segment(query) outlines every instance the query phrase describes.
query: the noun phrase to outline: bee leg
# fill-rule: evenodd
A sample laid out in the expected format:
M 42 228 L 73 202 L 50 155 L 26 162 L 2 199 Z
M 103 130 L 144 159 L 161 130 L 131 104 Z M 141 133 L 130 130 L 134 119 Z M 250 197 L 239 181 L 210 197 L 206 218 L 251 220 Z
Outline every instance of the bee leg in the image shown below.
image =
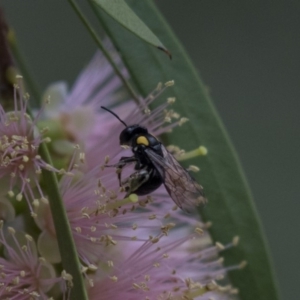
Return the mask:
M 116 172 L 118 177 L 119 185 L 121 188 L 122 186 L 122 181 L 121 177 L 123 168 L 125 165 L 121 167 L 118 167 L 116 170 Z
M 139 194 L 139 193 L 138 189 L 146 182 L 149 180 L 150 176 L 150 175 L 148 171 L 144 169 L 141 169 L 132 174 L 126 179 L 122 182 L 121 181 L 121 186 L 124 187 L 125 191 L 127 192 L 125 197 L 128 197 L 130 194 L 135 193 Z
M 133 163 L 137 162 L 136 158 L 133 156 L 131 157 L 121 157 L 118 163 L 113 165 L 105 165 L 105 167 L 114 167 L 116 168 L 116 172 L 118 176 L 118 179 L 120 187 L 122 186 L 121 180 L 121 176 L 123 168 L 127 165 L 131 163 Z
M 105 165 L 105 167 L 109 167 L 122 168 L 126 165 L 132 163 L 137 162 L 137 159 L 133 156 L 131 157 L 121 157 L 118 163 L 111 165 Z

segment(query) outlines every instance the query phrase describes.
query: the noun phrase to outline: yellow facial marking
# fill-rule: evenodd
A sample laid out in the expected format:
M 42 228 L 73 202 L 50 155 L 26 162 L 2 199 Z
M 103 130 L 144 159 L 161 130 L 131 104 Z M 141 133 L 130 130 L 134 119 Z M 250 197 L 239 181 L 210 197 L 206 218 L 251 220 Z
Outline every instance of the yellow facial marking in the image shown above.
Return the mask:
M 142 145 L 149 146 L 149 142 L 145 136 L 140 136 L 138 137 L 136 142 L 138 143 L 136 144 Z

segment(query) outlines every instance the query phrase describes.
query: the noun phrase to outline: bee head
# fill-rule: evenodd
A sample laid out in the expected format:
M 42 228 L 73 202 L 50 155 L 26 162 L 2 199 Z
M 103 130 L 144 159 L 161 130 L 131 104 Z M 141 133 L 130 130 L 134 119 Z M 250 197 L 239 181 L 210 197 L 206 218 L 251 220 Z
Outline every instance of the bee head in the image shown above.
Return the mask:
M 137 124 L 136 125 L 132 125 L 127 127 L 120 133 L 120 138 L 119 136 L 120 141 L 120 145 L 123 145 L 132 146 L 132 139 L 137 136 L 142 135 L 146 135 L 148 134 L 148 130 L 145 128 Z
M 101 106 L 101 108 L 107 111 L 117 118 L 126 128 L 120 133 L 120 138 L 119 136 L 120 141 L 120 145 L 133 146 L 133 138 L 137 138 L 136 143 L 141 145 L 149 145 L 149 140 L 147 136 L 148 136 L 148 130 L 145 128 L 137 124 L 129 126 L 116 114 L 112 111 L 105 107 Z

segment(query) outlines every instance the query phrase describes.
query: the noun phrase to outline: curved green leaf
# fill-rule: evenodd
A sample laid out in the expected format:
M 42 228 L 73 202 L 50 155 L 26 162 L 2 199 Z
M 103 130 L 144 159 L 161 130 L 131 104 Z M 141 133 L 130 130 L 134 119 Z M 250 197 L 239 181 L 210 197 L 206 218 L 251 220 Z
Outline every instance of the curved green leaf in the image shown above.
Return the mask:
M 141 39 L 163 51 L 171 57 L 171 53 L 165 48 L 161 42 L 157 37 L 145 24 L 131 9 L 124 0 L 92 0 L 98 5 L 109 15 L 119 23 L 134 34 Z
M 240 236 L 241 241 L 239 246 L 224 253 L 226 265 L 233 265 L 243 260 L 247 260 L 248 265 L 244 270 L 230 272 L 229 275 L 232 282 L 240 291 L 240 298 L 246 300 L 276 300 L 278 297 L 269 255 L 251 195 L 237 157 L 221 121 L 199 76 L 178 40 L 150 0 L 132 0 L 128 2 L 140 17 L 145 20 L 152 30 L 170 46 L 174 57 L 173 61 L 165 61 L 150 47 L 146 44 L 133 39 L 131 35 L 118 27 L 104 14 L 97 9 L 97 13 L 100 21 L 120 51 L 136 86 L 143 95 L 147 95 L 159 81 L 175 80 L 175 86 L 165 93 L 163 97 L 174 96 L 178 99 L 174 106 L 176 111 L 189 118 L 190 122 L 177 129 L 170 135 L 169 142 L 189 150 L 193 149 L 201 145 L 205 145 L 209 152 L 207 156 L 192 160 L 188 163 L 200 165 L 201 171 L 196 178 L 204 186 L 209 202 L 200 212 L 204 219 L 213 221 L 211 233 L 214 240 L 226 243 L 236 235 Z

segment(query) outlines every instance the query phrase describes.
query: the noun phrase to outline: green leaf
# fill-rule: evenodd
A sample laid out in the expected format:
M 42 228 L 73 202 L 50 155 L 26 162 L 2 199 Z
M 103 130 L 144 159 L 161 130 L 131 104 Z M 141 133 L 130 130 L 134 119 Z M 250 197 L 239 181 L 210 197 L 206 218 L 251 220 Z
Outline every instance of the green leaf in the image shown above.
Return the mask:
M 141 39 L 150 44 L 163 51 L 171 57 L 171 53 L 165 48 L 161 42 L 157 37 L 147 26 L 131 9 L 124 0 L 92 0 L 98 5 L 109 15 L 115 20 L 131 32 Z
M 170 96 L 175 96 L 177 100 L 173 108 L 191 121 L 176 130 L 169 136 L 169 142 L 184 148 L 188 151 L 202 145 L 208 148 L 208 156 L 190 160 L 189 164 L 198 164 L 202 171 L 196 175 L 197 179 L 204 187 L 209 203 L 199 211 L 205 220 L 210 220 L 214 223 L 210 231 L 214 240 L 226 243 L 231 240 L 233 236 L 238 235 L 241 240 L 239 246 L 224 253 L 226 265 L 235 265 L 244 259 L 249 263 L 244 269 L 230 272 L 229 276 L 234 286 L 240 290 L 240 298 L 246 300 L 277 300 L 278 296 L 268 251 L 250 192 L 235 152 L 222 123 L 198 74 L 181 45 L 154 5 L 151 0 L 129 0 L 129 4 L 141 18 L 147 23 L 154 33 L 166 42 L 173 51 L 173 61 L 164 60 L 153 48 L 135 39 L 124 30 L 120 30 L 113 21 L 99 10 L 97 12 L 100 21 L 120 51 L 135 84 L 142 95 L 147 95 L 156 85 L 160 81 L 164 82 L 175 79 L 175 86 L 163 94 L 164 99 Z
M 70 299 L 79 300 L 87 300 L 88 298 L 84 283 L 83 277 L 81 273 L 81 265 L 79 260 L 70 225 L 64 206 L 63 200 L 60 194 L 56 175 L 54 172 L 43 170 L 42 173 L 44 182 L 46 182 L 45 189 L 49 197 L 49 202 L 56 233 L 60 255 L 62 259 L 62 263 L 65 271 L 72 275 L 73 286 L 70 293 Z M 42 157 L 47 163 L 51 164 L 51 159 L 46 145 L 43 143 L 40 147 L 39 152 Z

